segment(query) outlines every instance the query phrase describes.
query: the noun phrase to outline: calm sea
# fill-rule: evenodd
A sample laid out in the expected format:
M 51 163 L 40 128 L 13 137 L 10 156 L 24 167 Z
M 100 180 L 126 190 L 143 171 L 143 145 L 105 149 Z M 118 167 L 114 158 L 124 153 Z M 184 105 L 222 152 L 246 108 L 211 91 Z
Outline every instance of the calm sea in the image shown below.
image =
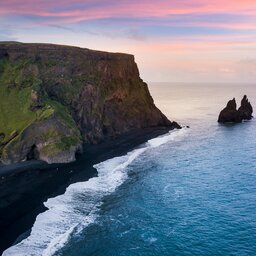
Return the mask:
M 68 187 L 65 194 L 48 200 L 45 205 L 50 209 L 37 217 L 30 236 L 17 245 L 8 249 L 3 255 L 44 255 L 79 256 L 93 255 L 97 256 L 156 255 L 192 255 L 196 256 L 215 255 L 256 255 L 256 120 L 239 124 L 224 126 L 216 122 L 219 113 L 229 99 L 236 97 L 238 104 L 245 93 L 256 110 L 256 85 L 236 84 L 182 84 L 152 83 L 149 87 L 156 104 L 171 120 L 175 120 L 184 125 L 189 125 L 190 129 L 182 129 L 151 140 L 124 156 L 111 159 L 96 165 L 99 175 L 86 182 L 75 183 Z

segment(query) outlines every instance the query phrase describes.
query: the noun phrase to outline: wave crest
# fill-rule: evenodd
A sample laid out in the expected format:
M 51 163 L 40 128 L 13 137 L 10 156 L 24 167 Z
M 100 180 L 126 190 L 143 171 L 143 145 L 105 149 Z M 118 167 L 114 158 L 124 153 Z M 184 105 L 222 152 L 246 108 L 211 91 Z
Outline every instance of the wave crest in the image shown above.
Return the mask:
M 150 140 L 141 147 L 130 152 L 123 156 L 112 158 L 93 166 L 97 169 L 98 176 L 90 179 L 88 181 L 71 184 L 66 190 L 64 194 L 49 199 L 44 203 L 48 210 L 38 215 L 32 228 L 30 236 L 23 240 L 19 243 L 7 249 L 2 256 L 25 256 L 34 255 L 51 256 L 63 247 L 69 241 L 70 237 L 74 232 L 78 232 L 96 220 L 99 208 L 101 206 L 103 197 L 112 193 L 127 179 L 128 175 L 126 169 L 134 160 L 148 149 L 158 147 L 170 141 L 176 140 L 184 135 L 187 129 L 182 129 L 169 132 L 168 134 Z

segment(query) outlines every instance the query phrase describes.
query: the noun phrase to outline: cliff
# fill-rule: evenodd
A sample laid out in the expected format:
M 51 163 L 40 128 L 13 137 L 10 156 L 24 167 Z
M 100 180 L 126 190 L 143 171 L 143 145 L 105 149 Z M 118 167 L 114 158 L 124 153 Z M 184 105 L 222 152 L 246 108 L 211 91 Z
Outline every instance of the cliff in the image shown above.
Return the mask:
M 133 55 L 95 51 L 76 47 L 46 44 L 27 44 L 12 42 L 1 42 L 0 47 L 0 157 L 2 163 L 8 164 L 30 159 L 40 159 L 50 163 L 69 162 L 75 160 L 75 154 L 81 150 L 83 144 L 98 143 L 136 129 L 142 129 L 148 127 L 167 126 L 171 128 L 179 128 L 178 124 L 170 122 L 156 107 L 150 94 L 146 83 L 141 80 Z

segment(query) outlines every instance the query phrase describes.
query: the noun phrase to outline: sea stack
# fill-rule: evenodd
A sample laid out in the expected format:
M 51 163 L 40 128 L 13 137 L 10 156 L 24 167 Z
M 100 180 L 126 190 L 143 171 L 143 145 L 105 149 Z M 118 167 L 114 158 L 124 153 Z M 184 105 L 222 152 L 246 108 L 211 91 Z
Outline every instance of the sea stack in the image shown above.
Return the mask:
M 146 83 L 140 78 L 138 68 L 134 60 L 134 56 L 129 54 L 102 52 L 82 48 L 49 44 L 26 44 L 14 42 L 0 42 L 0 161 L 5 164 L 10 164 L 33 159 L 37 159 L 52 163 L 64 163 L 74 161 L 76 153 L 81 151 L 86 144 L 96 144 L 106 140 L 110 140 L 128 132 L 149 127 L 166 127 L 167 129 L 180 128 L 177 123 L 169 121 L 165 115 L 156 107 L 150 94 Z
M 238 110 L 239 115 L 242 119 L 243 120 L 251 120 L 253 116 L 252 117 L 253 109 L 246 95 L 244 95 L 243 99 L 242 99 L 240 108 Z
M 241 102 L 241 105 L 237 111 L 237 106 L 235 98 L 234 98 L 228 102 L 226 107 L 220 112 L 218 120 L 219 123 L 239 123 L 243 121 L 244 120 L 251 120 L 252 118 L 253 109 L 246 95 L 245 94 Z

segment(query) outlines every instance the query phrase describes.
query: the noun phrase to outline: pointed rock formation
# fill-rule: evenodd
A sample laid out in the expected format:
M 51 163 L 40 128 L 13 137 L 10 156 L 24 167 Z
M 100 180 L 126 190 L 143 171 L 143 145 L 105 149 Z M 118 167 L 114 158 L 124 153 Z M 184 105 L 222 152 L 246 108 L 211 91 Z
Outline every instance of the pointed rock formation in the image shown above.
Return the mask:
M 220 112 L 218 120 L 219 123 L 233 122 L 237 123 L 242 121 L 239 116 L 236 108 L 237 106 L 235 98 L 234 98 L 228 102 L 226 107 Z
M 239 114 L 243 121 L 244 120 L 251 120 L 252 118 L 253 109 L 246 95 L 244 95 L 243 99 L 242 99 L 240 108 L 238 110 Z
M 237 106 L 235 98 L 234 98 L 228 102 L 226 107 L 220 112 L 218 120 L 219 123 L 239 123 L 243 121 L 241 120 L 249 120 L 253 117 L 252 116 L 253 109 L 246 95 L 245 94 L 241 102 L 241 105 L 238 110 L 236 108 Z

